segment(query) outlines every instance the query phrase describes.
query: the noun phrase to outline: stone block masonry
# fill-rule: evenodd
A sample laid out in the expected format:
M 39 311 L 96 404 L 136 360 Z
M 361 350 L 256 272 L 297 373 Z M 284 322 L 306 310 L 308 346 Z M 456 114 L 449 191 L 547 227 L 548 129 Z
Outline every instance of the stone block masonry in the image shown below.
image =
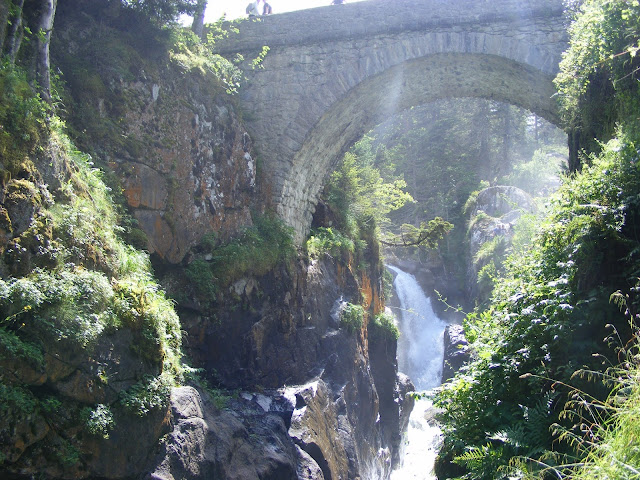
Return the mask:
M 407 108 L 449 97 L 475 97 L 502 101 L 526 108 L 553 122 L 558 121 L 552 81 L 566 45 L 566 21 L 561 0 L 502 0 L 470 2 L 466 0 L 370 0 L 366 2 L 319 8 L 266 17 L 240 23 L 240 34 L 231 36 L 217 45 L 221 54 L 242 53 L 246 59 L 255 58 L 265 44 L 271 48 L 259 69 L 247 69 L 248 82 L 242 89 L 240 101 L 245 121 L 273 187 L 273 200 L 282 218 L 295 229 L 298 243 L 306 237 L 317 200 L 326 178 L 347 149 L 365 133 L 382 120 Z

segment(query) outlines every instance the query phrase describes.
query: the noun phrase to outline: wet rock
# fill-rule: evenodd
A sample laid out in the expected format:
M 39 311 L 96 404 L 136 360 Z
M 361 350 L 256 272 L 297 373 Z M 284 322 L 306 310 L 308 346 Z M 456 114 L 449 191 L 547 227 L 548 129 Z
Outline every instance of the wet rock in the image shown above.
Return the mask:
M 399 437 L 397 426 L 399 419 L 399 388 L 396 384 L 395 339 L 371 344 L 366 323 L 360 331 L 353 332 L 340 327 L 339 308 L 344 302 L 359 303 L 366 300 L 374 307 L 379 299 L 379 285 L 369 279 L 376 278 L 375 273 L 355 276 L 345 265 L 328 258 L 309 262 L 299 261 L 256 279 L 241 279 L 234 283 L 213 311 L 183 311 L 183 327 L 189 332 L 187 351 L 195 363 L 217 373 L 215 380 L 226 387 L 247 389 L 249 384 L 264 388 L 264 393 L 242 393 L 243 400 L 255 403 L 260 409 L 283 419 L 295 444 L 306 453 L 297 467 L 310 476 L 319 468 L 324 478 L 388 478 L 392 462 L 391 458 Z M 286 385 L 281 396 L 268 393 Z M 205 315 L 215 314 L 216 322 L 205 321 Z M 243 308 L 232 308 L 240 300 Z
M 5 404 L 2 418 L 0 418 L 0 445 L 2 448 L 2 452 L 7 462 L 16 462 L 23 454 L 27 448 L 43 439 L 49 432 L 50 428 L 44 418 L 35 412 L 24 415 L 19 409 Z
M 470 352 L 468 348 L 468 343 L 464 334 L 464 330 L 462 326 L 453 324 L 446 326 L 444 334 L 444 349 L 442 382 L 444 382 L 453 377 L 458 370 L 466 363 L 470 360 Z
M 323 472 L 314 459 L 306 452 L 296 445 L 296 449 L 298 456 L 298 465 L 297 470 L 298 480 L 325 480 Z
M 346 450 L 353 445 L 345 445 L 344 439 L 340 435 L 337 406 L 332 400 L 330 390 L 324 382 L 320 380 L 303 387 L 296 392 L 297 405 L 293 416 L 289 433 L 297 445 L 309 455 L 321 469 L 325 478 L 352 478 L 348 459 L 351 453 Z
M 171 399 L 171 416 L 172 430 L 166 438 L 153 468 L 146 479 L 165 480 L 218 478 L 244 480 L 293 480 L 297 478 L 298 459 L 299 455 L 287 433 L 284 420 L 278 415 L 263 408 L 273 401 L 266 395 L 241 395 L 239 399 L 232 401 L 229 410 L 220 410 L 216 408 L 209 394 L 190 387 L 173 388 Z
M 395 401 L 399 407 L 398 431 L 400 439 L 409 426 L 409 418 L 415 404 L 415 400 L 413 396 L 407 395 L 411 392 L 415 392 L 415 387 L 409 377 L 402 373 L 398 373 L 397 381 L 397 385 L 395 393 Z M 400 451 L 400 446 L 398 444 L 397 451 Z

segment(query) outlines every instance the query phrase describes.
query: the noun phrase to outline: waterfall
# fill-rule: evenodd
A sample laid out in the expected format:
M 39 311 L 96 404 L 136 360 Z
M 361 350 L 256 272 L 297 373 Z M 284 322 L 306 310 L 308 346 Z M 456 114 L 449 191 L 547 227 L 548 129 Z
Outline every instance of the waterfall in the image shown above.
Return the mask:
M 428 391 L 440 385 L 441 381 L 444 350 L 443 340 L 446 323 L 437 316 L 432 307 L 430 298 L 427 297 L 413 275 L 407 273 L 394 266 L 388 266 L 396 275 L 394 285 L 401 307 L 398 316 L 398 327 L 401 333 L 398 343 L 398 360 L 399 370 L 410 377 L 418 391 Z M 441 431 L 432 419 L 432 401 L 426 398 L 417 401 L 411 415 L 408 429 L 403 444 L 402 465 L 391 473 L 391 480 L 404 480 L 413 479 L 428 480 L 437 478 L 433 475 L 433 467 L 441 437 Z

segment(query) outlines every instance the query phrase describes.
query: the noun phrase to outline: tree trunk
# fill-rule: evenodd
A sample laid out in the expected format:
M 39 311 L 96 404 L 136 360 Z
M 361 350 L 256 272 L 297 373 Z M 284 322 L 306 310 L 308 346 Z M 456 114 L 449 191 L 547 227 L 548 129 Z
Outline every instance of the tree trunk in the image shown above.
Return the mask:
M 14 4 L 14 11 L 9 13 L 8 18 L 9 23 L 3 48 L 3 51 L 7 56 L 12 64 L 15 63 L 15 60 L 20 47 L 23 36 L 23 12 L 24 0 L 17 0 Z
M 4 44 L 8 28 L 9 14 L 9 0 L 0 0 L 0 52 L 2 52 L 4 48 Z
M 32 35 L 29 44 L 29 50 L 26 55 L 21 54 L 19 58 L 24 59 L 30 78 L 34 83 L 43 100 L 51 103 L 50 57 L 49 52 L 49 48 L 57 4 L 57 0 L 26 0 L 23 13 L 25 25 L 30 28 Z
M 203 36 L 204 18 L 207 5 L 207 0 L 198 0 L 195 12 L 192 26 L 192 30 L 198 37 L 202 38 Z
M 43 0 L 43 11 L 40 20 L 37 38 L 36 73 L 36 80 L 40 88 L 40 92 L 42 96 L 47 102 L 51 102 L 50 58 L 49 48 L 57 4 L 57 0 Z

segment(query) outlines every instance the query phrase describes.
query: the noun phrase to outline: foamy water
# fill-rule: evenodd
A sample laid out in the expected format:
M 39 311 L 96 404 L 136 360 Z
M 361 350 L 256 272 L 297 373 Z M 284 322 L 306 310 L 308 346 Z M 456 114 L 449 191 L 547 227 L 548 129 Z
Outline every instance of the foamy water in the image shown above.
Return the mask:
M 394 285 L 401 307 L 395 314 L 398 319 L 398 327 L 401 333 L 398 343 L 398 358 L 399 370 L 410 377 L 418 391 L 428 391 L 440 385 L 441 381 L 444 350 L 444 331 L 447 324 L 437 316 L 432 307 L 430 298 L 427 297 L 413 275 L 407 273 L 394 266 L 387 267 L 397 274 Z M 426 480 L 434 480 L 433 467 L 441 440 L 441 430 L 432 419 L 432 402 L 427 397 L 418 400 L 411 414 L 409 425 L 403 444 L 401 455 L 401 466 L 392 472 L 391 480 L 417 479 Z

